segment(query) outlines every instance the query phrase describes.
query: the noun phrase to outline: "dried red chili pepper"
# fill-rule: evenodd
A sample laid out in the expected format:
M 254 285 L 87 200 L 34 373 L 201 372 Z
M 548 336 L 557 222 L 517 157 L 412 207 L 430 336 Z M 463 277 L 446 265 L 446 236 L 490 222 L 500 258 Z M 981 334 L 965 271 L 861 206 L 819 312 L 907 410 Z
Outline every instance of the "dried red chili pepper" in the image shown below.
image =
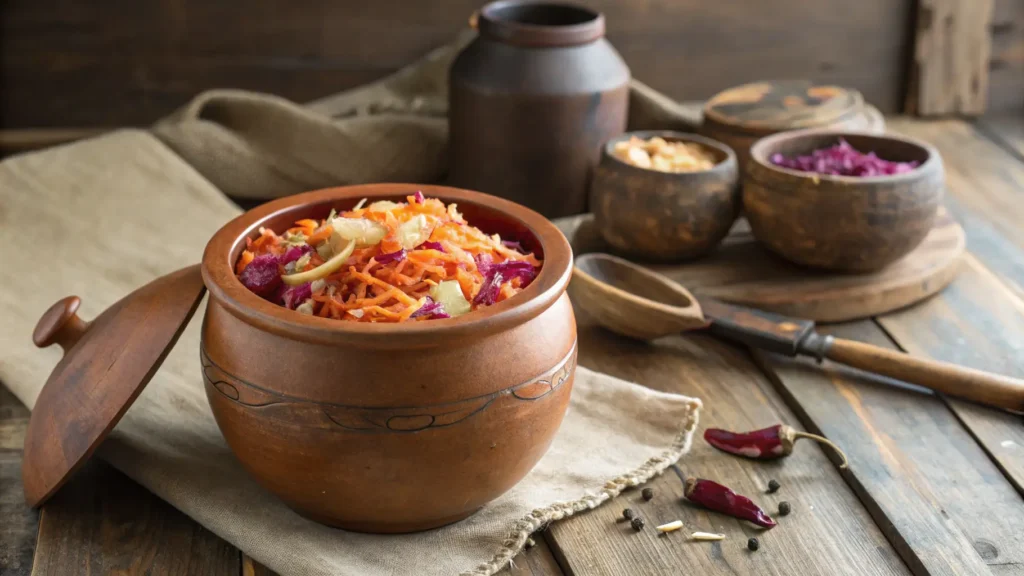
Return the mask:
M 848 460 L 845 454 L 836 444 L 821 436 L 799 431 L 787 425 L 780 424 L 768 428 L 742 433 L 736 433 L 721 429 L 709 428 L 704 433 L 705 440 L 715 448 L 729 453 L 756 459 L 772 459 L 786 456 L 792 453 L 795 442 L 801 438 L 808 438 L 827 445 L 834 449 L 842 460 L 840 468 L 847 468 Z
M 688 477 L 685 482 L 684 494 L 687 499 L 706 508 L 768 528 L 776 527 L 776 522 L 765 512 L 748 498 L 738 494 L 726 487 L 713 481 Z

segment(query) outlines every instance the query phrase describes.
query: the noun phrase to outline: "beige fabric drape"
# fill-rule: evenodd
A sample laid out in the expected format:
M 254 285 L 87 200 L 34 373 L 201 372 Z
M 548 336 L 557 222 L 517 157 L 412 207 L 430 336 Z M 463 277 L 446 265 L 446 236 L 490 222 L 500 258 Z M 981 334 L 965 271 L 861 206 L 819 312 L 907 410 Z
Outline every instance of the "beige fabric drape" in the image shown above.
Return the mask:
M 304 106 L 273 96 L 233 90 L 217 90 L 200 94 L 190 103 L 154 127 L 153 133 L 223 192 L 234 198 L 261 200 L 330 186 L 378 181 L 403 182 L 437 182 L 445 176 L 447 161 L 447 74 L 451 61 L 474 36 L 470 30 L 403 70 L 376 83 L 321 99 Z M 691 131 L 700 120 L 699 110 L 679 104 L 634 79 L 630 91 L 629 129 L 672 129 Z

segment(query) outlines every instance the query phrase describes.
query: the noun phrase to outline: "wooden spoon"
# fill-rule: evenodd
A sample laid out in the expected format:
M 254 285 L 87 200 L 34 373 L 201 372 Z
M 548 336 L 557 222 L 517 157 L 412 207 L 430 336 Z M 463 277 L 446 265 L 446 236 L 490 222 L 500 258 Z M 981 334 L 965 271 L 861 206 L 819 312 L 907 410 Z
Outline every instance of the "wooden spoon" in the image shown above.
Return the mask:
M 825 358 L 857 368 L 919 385 L 942 393 L 993 406 L 1024 413 L 1024 381 L 1009 377 L 947 363 L 917 358 L 901 352 L 817 333 L 811 321 L 790 318 L 704 298 L 708 318 L 697 299 L 681 285 L 657 273 L 623 259 L 605 254 L 593 253 L 577 256 L 570 291 L 577 304 L 590 313 L 599 324 L 619 334 L 640 339 L 651 339 L 687 330 L 710 327 L 713 334 L 769 351 L 793 356 L 806 355 L 821 359 Z
M 573 298 L 605 328 L 628 337 L 647 340 L 693 329 L 705 328 L 709 325 L 696 298 L 686 289 L 677 283 L 659 274 L 616 257 L 604 254 L 585 254 L 576 258 L 572 282 L 569 289 Z

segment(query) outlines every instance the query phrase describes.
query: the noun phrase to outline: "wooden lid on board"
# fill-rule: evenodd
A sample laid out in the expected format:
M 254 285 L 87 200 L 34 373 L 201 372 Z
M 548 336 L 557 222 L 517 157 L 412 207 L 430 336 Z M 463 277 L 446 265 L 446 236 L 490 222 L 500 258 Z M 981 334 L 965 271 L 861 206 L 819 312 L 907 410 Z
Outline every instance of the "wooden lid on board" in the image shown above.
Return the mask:
M 705 123 L 726 127 L 749 134 L 767 134 L 779 131 L 843 124 L 864 114 L 864 98 L 858 91 L 831 85 L 817 84 L 807 80 L 787 80 L 751 83 L 726 90 L 712 97 L 704 106 Z
M 55 368 L 38 397 L 32 411 L 25 439 L 22 473 L 26 500 L 34 509 L 47 501 L 97 449 L 152 378 L 197 308 L 205 291 L 199 264 L 160 278 L 126 296 L 89 323 L 76 316 L 81 300 L 74 295 L 60 300 L 44 313 L 33 332 L 34 343 L 41 348 L 56 344 L 63 348 L 64 356 Z
M 804 80 L 778 80 L 752 83 L 728 89 L 712 97 L 703 107 L 703 122 L 698 129 L 699 133 L 728 145 L 735 151 L 742 170 L 748 161 L 750 146 L 760 138 L 783 131 L 814 128 L 863 131 L 881 134 L 885 129 L 885 119 L 876 108 L 865 102 L 860 92 L 847 88 Z

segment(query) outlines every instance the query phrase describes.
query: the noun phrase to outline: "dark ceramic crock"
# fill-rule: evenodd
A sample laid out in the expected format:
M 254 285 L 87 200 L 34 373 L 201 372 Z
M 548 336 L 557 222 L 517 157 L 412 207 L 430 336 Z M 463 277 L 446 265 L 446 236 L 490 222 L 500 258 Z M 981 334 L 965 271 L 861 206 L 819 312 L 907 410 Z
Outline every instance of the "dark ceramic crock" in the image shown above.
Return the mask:
M 799 265 L 843 272 L 869 272 L 883 268 L 908 254 L 924 240 L 934 225 L 944 192 L 944 172 L 942 158 L 934 147 L 922 141 L 897 135 L 825 130 L 806 130 L 780 133 L 761 139 L 751 147 L 751 161 L 746 165 L 743 183 L 743 208 L 755 238 L 778 255 Z M 912 171 L 891 176 L 863 177 L 832 176 L 792 170 L 774 165 L 769 159 L 777 152 L 785 156 L 801 155 L 836 144 L 842 137 L 862 153 L 874 152 L 882 159 L 893 161 L 916 161 L 921 164 Z
M 298 513 L 322 523 L 358 531 L 405 532 L 436 527 L 465 518 L 524 478 L 547 450 L 567 408 L 576 362 L 576 325 L 566 289 L 571 274 L 572 254 L 565 237 L 541 215 L 502 199 L 454 188 L 389 184 L 328 189 L 284 198 L 249 211 L 223 227 L 210 241 L 203 257 L 202 276 L 210 293 L 203 328 L 200 355 L 209 403 L 227 442 L 246 470 Z M 232 271 L 247 237 L 254 237 L 261 226 L 281 231 L 299 218 L 324 218 L 332 208 L 348 209 L 360 199 L 402 199 L 418 188 L 428 196 L 455 203 L 469 222 L 488 232 L 517 239 L 545 260 L 539 275 L 529 287 L 511 299 L 458 318 L 396 324 L 363 324 L 306 316 L 265 301 L 246 290 Z
M 504 197 L 523 204 L 553 218 L 585 212 L 589 179 L 603 142 L 625 130 L 627 118 L 629 70 L 614 48 L 604 39 L 605 25 L 603 15 L 588 8 L 559 3 L 507 0 L 485 5 L 478 14 L 479 36 L 457 57 L 450 70 L 450 182 L 454 185 Z
M 726 145 L 698 135 L 669 131 L 636 131 L 611 139 L 602 148 L 601 160 L 590 188 L 590 206 L 602 236 L 617 253 L 634 258 L 653 261 L 678 261 L 698 257 L 712 251 L 728 233 L 739 213 L 741 205 L 737 162 L 734 152 Z M 614 155 L 614 146 L 619 142 L 627 140 L 632 136 L 647 140 L 657 136 L 671 142 L 685 141 L 701 144 L 714 155 L 717 163 L 709 170 L 673 173 L 641 168 L 627 163 Z

